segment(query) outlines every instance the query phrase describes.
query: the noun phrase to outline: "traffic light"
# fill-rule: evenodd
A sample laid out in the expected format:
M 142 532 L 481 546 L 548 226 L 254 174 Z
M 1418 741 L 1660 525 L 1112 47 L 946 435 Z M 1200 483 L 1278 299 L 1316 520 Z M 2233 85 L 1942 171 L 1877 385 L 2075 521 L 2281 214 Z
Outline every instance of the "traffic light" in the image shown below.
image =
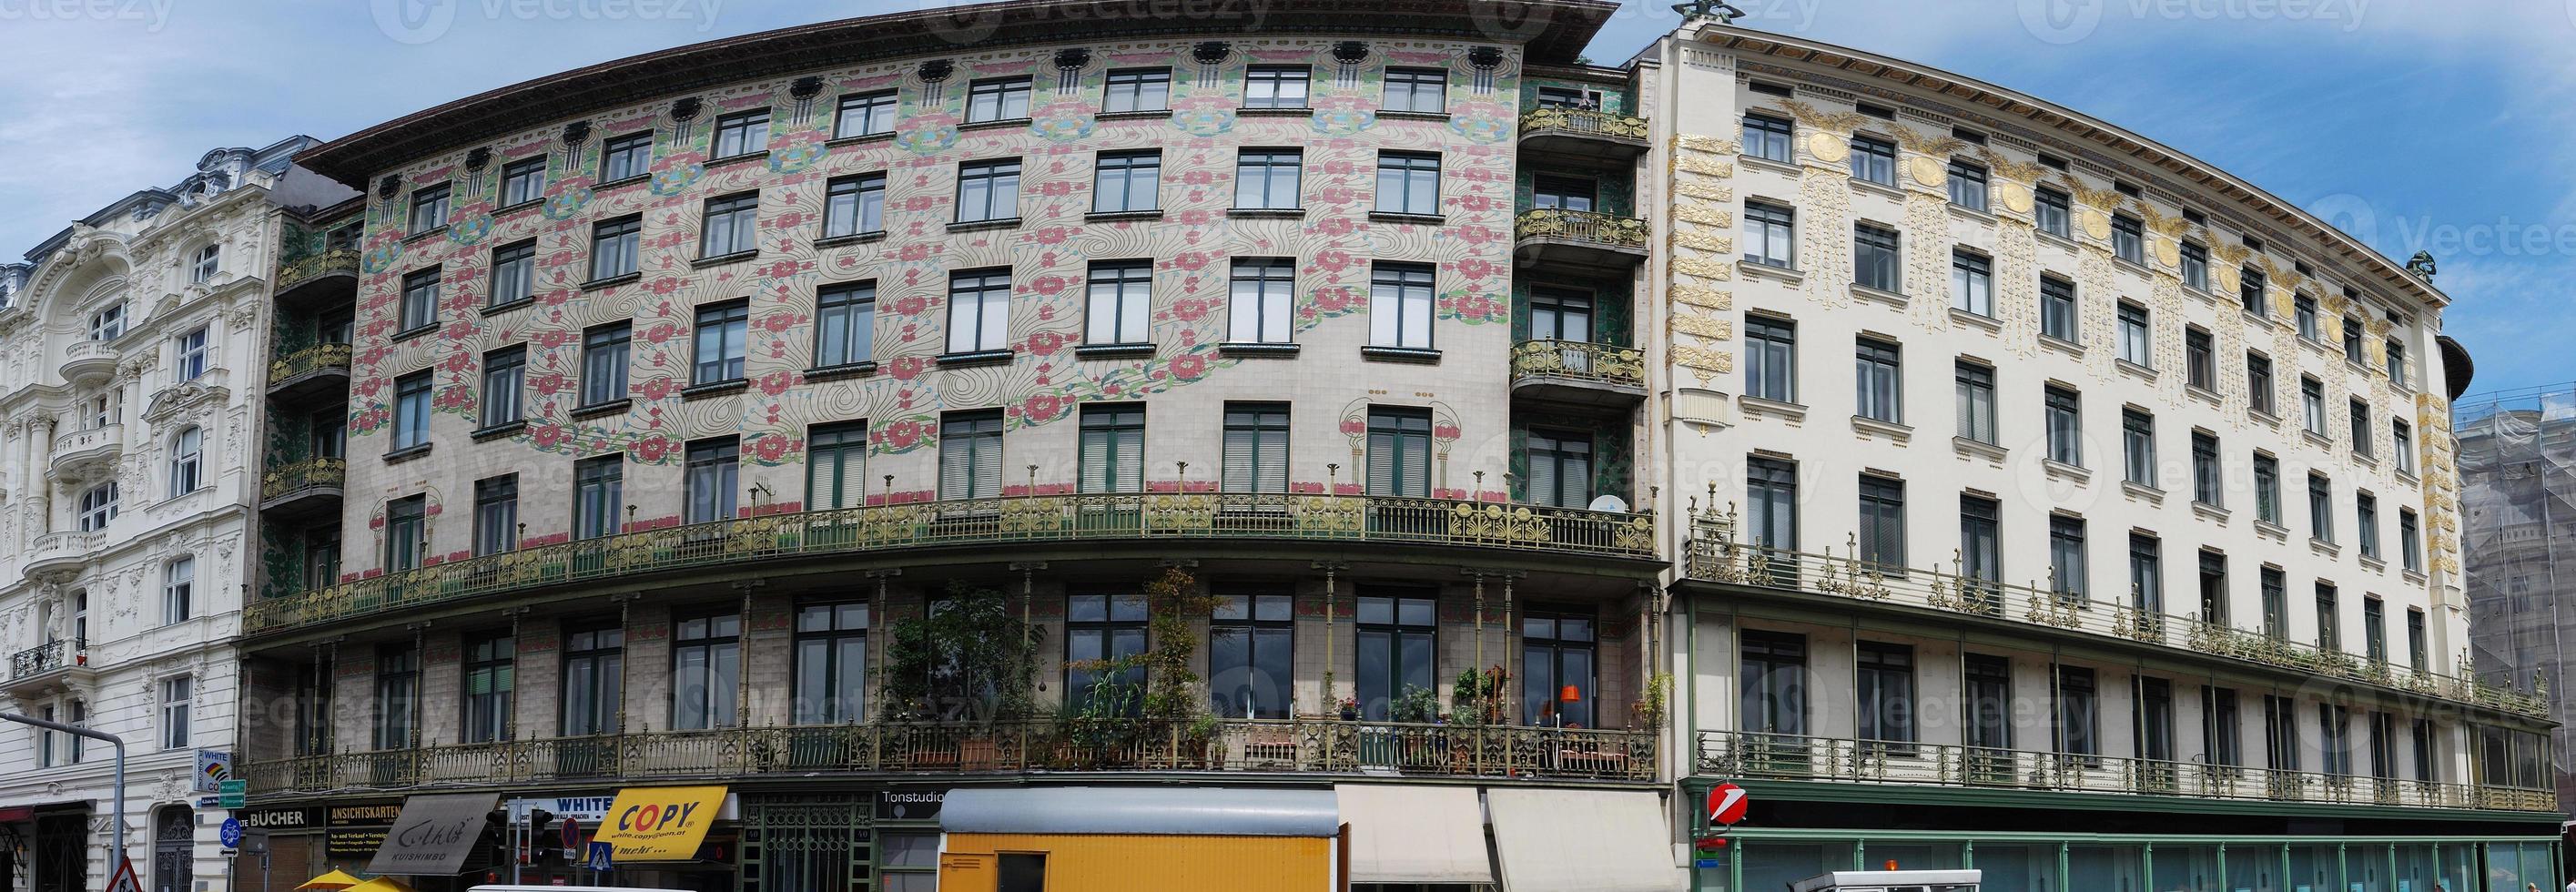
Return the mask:
M 541 863 L 555 857 L 560 850 L 560 839 L 555 826 L 555 815 L 549 811 L 541 808 L 532 808 L 529 813 L 527 863 Z

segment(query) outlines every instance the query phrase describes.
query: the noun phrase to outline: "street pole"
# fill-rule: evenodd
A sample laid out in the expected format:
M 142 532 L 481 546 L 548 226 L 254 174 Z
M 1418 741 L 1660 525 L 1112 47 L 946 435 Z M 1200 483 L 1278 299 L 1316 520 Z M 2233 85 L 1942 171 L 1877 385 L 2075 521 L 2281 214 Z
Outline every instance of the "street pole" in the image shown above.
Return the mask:
M 113 844 L 121 868 L 127 862 L 125 808 L 126 749 L 123 739 L 118 735 L 13 713 L 0 713 L 0 719 L 102 741 L 109 743 L 114 749 Z

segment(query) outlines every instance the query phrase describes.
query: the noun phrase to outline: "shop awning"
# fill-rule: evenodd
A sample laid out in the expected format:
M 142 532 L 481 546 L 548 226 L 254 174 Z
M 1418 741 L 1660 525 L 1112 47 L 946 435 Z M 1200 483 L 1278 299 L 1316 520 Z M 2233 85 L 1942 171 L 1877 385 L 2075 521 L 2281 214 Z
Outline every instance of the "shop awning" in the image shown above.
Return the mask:
M 499 798 L 494 793 L 424 794 L 408 797 L 366 869 L 371 874 L 413 876 L 452 876 L 463 870 L 475 844 L 487 826 L 487 817 L 494 809 Z
M 1015 834 L 1215 835 L 1333 837 L 1340 824 L 1333 794 L 1322 790 L 1260 789 L 1209 787 L 1160 788 L 1058 787 L 1048 788 L 950 790 L 941 810 L 941 829 L 951 832 Z
M 593 839 L 613 846 L 613 862 L 683 861 L 693 859 L 710 826 L 717 820 L 727 795 L 726 786 L 624 788 L 619 791 Z
M 1491 884 L 1496 881 L 1485 837 L 1483 812 L 1476 788 L 1387 784 L 1347 784 L 1335 786 L 1341 818 L 1351 827 L 1351 882 L 1361 883 Z
M 315 877 L 296 887 L 297 890 L 338 890 L 360 885 L 361 879 L 337 869 Z
M 1676 892 L 1685 888 L 1686 875 L 1674 862 L 1663 801 L 1656 792 L 1522 788 L 1495 788 L 1486 793 L 1504 892 Z

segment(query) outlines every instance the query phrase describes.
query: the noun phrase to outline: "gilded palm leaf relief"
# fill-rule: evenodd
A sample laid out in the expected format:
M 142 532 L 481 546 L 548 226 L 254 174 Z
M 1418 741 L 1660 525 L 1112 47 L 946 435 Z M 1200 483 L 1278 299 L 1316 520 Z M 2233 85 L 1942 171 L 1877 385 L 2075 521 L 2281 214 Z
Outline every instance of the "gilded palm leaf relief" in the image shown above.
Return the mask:
M 2032 213 L 2033 196 L 2032 189 L 2048 175 L 2050 169 L 2035 162 L 2023 162 L 1980 146 L 1976 154 L 1990 169 L 1990 181 L 1996 204 L 2013 216 L 2025 217 Z

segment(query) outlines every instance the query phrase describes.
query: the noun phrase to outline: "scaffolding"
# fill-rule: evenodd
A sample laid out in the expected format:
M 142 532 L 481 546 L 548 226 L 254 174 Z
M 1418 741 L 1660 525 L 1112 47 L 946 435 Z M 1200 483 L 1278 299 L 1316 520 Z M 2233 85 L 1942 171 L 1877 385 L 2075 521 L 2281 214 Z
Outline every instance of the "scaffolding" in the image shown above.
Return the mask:
M 2453 414 L 2461 489 L 2461 536 L 2473 663 L 2480 680 L 2526 692 L 2544 684 L 2551 693 L 2571 691 L 2566 647 L 2576 646 L 2576 543 L 2576 383 L 2466 396 L 2455 405 Z M 2576 699 L 2560 693 L 2554 700 L 2553 717 L 2558 724 L 2548 758 L 2563 803 L 2576 791 L 2567 757 L 2576 733 Z

